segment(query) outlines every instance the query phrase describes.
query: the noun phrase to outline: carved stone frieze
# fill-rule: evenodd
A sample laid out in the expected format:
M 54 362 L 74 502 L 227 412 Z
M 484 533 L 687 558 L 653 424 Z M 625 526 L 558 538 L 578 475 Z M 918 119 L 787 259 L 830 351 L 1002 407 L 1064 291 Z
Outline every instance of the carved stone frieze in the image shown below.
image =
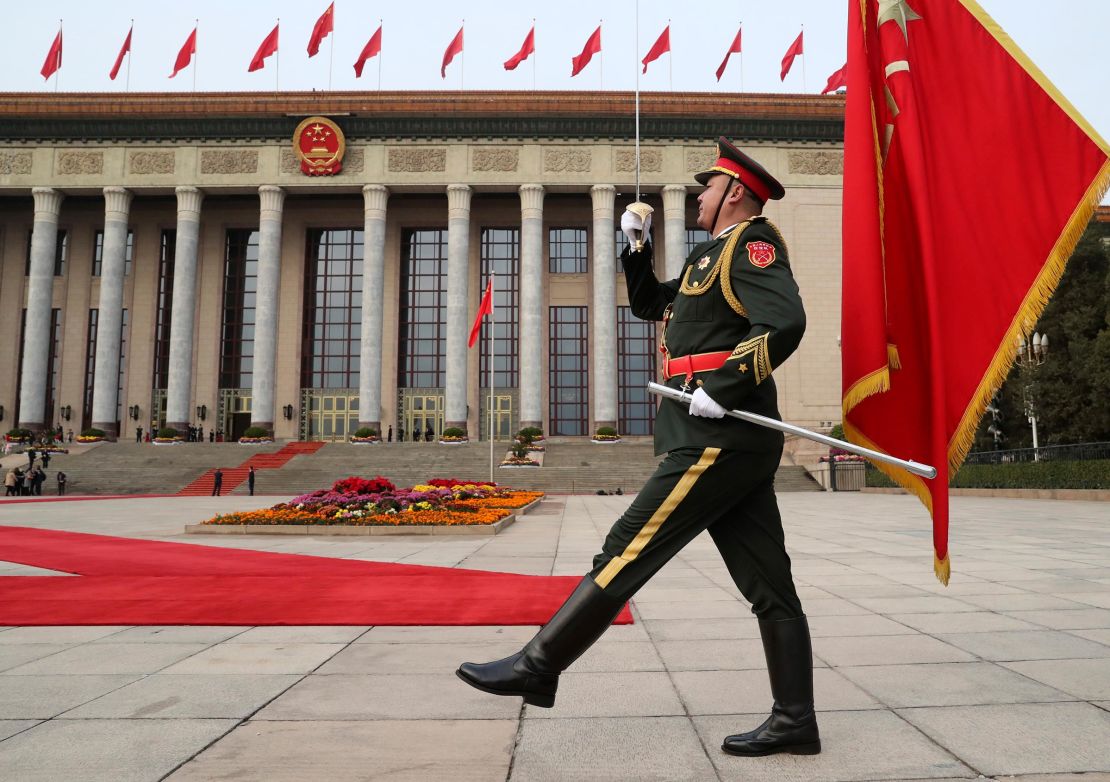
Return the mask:
M 581 173 L 590 171 L 592 163 L 592 154 L 589 149 L 569 148 L 548 148 L 544 150 L 543 171 L 552 173 L 567 172 Z
M 843 153 L 838 151 L 816 150 L 799 150 L 788 152 L 788 168 L 790 173 L 795 174 L 830 175 L 843 175 Z
M 662 172 L 662 150 L 640 148 L 640 167 L 642 172 Z M 635 148 L 629 149 L 617 149 L 615 156 L 615 171 L 620 172 L 635 172 Z
M 128 160 L 130 174 L 141 175 L 173 174 L 175 169 L 175 155 L 173 151 L 167 150 L 141 150 L 130 152 Z
M 472 161 L 472 171 L 486 171 L 509 172 L 517 170 L 519 162 L 519 147 L 479 147 L 473 150 Z
M 365 149 L 362 147 L 353 147 L 347 146 L 342 163 L 342 170 L 340 176 L 343 172 L 358 173 L 363 173 L 365 164 Z
M 200 173 L 207 175 L 249 174 L 258 173 L 258 150 L 240 149 L 209 149 L 201 151 L 200 168 Z
M 299 163 L 293 151 L 289 149 L 282 149 L 280 155 L 280 161 L 279 166 L 281 173 L 291 174 L 300 171 Z
M 33 160 L 32 153 L 28 151 L 0 151 L 0 175 L 13 175 L 30 174 L 32 171 Z
M 687 148 L 685 153 L 686 169 L 687 173 L 696 173 L 707 170 L 715 163 L 714 149 L 700 147 L 695 149 Z
M 103 152 L 97 151 L 82 151 L 64 150 L 57 153 L 56 173 L 63 175 L 95 175 L 102 174 L 104 165 Z
M 443 172 L 446 168 L 446 149 L 441 147 L 392 147 L 388 149 L 387 167 L 390 172 L 418 173 L 427 172 Z

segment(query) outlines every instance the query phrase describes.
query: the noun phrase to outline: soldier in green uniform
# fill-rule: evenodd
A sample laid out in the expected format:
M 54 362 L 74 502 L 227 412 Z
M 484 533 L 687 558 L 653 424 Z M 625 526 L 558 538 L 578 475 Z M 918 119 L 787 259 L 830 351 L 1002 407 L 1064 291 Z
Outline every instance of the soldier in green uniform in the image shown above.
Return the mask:
M 631 309 L 638 318 L 663 321 L 660 343 L 665 384 L 693 392 L 690 407 L 664 397 L 655 420 L 655 453 L 667 456 L 609 533 L 591 570 L 547 625 L 516 655 L 487 664 L 462 663 L 457 673 L 466 683 L 492 694 L 522 696 L 527 704 L 552 707 L 560 675 L 606 630 L 628 599 L 656 572 L 701 531 L 708 530 L 737 585 L 758 618 L 774 699 L 771 716 L 757 729 L 725 738 L 721 749 L 735 755 L 816 754 L 821 750 L 812 694 L 812 656 L 808 625 L 794 586 L 773 484 L 783 445 L 783 434 L 724 415 L 728 408 L 779 418 L 773 370 L 795 351 L 805 330 L 805 315 L 780 232 L 761 213 L 766 200 L 784 197 L 783 185 L 753 159 L 721 137 L 715 165 L 695 177 L 706 189 L 699 197 L 698 224 L 713 236 L 693 249 L 678 279 L 661 283 L 654 274 L 650 241 L 622 253 Z M 621 224 L 631 239 L 650 230 L 634 213 L 626 212 Z

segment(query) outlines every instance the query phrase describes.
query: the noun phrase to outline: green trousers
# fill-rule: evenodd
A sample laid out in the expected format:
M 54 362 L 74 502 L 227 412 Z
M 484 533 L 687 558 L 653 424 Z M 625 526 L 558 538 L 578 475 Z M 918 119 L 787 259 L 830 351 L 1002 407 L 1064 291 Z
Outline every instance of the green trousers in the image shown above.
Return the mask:
M 708 530 L 741 593 L 752 605 L 752 612 L 762 620 L 792 619 L 804 615 L 795 589 L 772 481 L 782 450 L 751 452 L 713 448 L 684 448 L 671 451 L 606 537 L 602 552 L 594 558 L 591 576 L 607 594 L 625 602 L 659 569 L 703 530 Z

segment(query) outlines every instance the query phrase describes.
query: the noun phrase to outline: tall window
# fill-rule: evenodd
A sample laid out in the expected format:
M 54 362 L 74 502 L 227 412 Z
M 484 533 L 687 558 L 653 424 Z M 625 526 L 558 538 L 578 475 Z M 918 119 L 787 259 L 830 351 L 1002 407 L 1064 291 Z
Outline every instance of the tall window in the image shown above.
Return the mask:
M 46 385 L 42 413 L 42 421 L 47 428 L 53 425 L 56 407 L 55 392 L 58 387 L 58 380 L 61 351 L 60 347 L 62 324 L 62 310 L 54 307 L 51 311 L 50 332 L 50 340 L 48 346 Z M 17 375 L 21 382 L 23 369 L 27 310 L 23 308 L 19 336 L 19 353 Z M 15 414 L 15 420 L 20 419 L 20 407 L 22 400 L 17 399 L 17 408 Z
M 162 231 L 161 239 L 157 309 L 155 332 L 152 388 L 157 389 L 167 389 L 168 383 L 170 328 L 172 316 L 172 302 L 174 270 L 176 231 L 171 229 Z
M 101 276 L 102 272 L 104 232 L 98 229 L 95 236 L 94 253 L 92 267 L 92 276 L 95 277 Z M 125 267 L 124 272 L 125 276 L 131 274 L 133 254 L 133 232 L 129 229 L 126 236 Z
M 480 385 L 488 388 L 491 356 L 488 348 L 491 328 L 493 328 L 494 348 L 494 386 L 502 389 L 516 387 L 519 382 L 519 315 L 519 229 L 486 228 L 481 230 L 481 283 L 483 291 L 491 272 L 496 275 L 494 286 L 494 326 L 489 318 L 484 318 L 481 330 L 482 349 Z
M 445 385 L 446 292 L 447 264 L 447 232 L 443 229 L 404 230 L 402 237 L 402 255 L 400 307 L 400 347 L 398 355 L 398 381 L 402 388 L 439 388 Z
M 549 417 L 551 433 L 555 435 L 587 435 L 588 401 L 588 349 L 587 308 L 582 306 L 549 307 L 549 378 L 550 398 Z
M 618 314 L 618 429 L 623 435 L 652 435 L 656 408 L 655 398 L 646 390 L 646 384 L 656 379 L 656 322 L 640 320 L 633 315 L 629 306 L 619 306 Z
M 85 373 L 85 390 L 82 409 L 82 429 L 88 429 L 92 424 L 92 410 L 95 375 L 95 362 L 99 315 L 99 310 L 95 308 L 89 310 Z M 126 346 L 128 319 L 128 309 L 122 310 L 117 395 L 116 420 L 122 421 L 124 372 L 126 364 Z
M 56 243 L 54 267 L 54 276 L 64 276 L 68 245 L 67 238 L 67 232 L 63 229 L 58 229 L 56 237 Z M 33 231 L 28 232 L 27 250 L 25 268 L 25 276 L 29 276 L 30 274 Z
M 303 388 L 358 388 L 363 281 L 362 276 L 363 246 L 363 231 L 359 229 L 317 230 L 309 231 L 305 285 L 301 383 Z
M 587 231 L 582 228 L 552 228 L 549 232 L 549 271 L 553 274 L 583 274 L 587 272 Z
M 686 252 L 688 256 L 698 244 L 710 240 L 712 237 L 708 231 L 700 228 L 686 228 Z
M 252 380 L 256 303 L 259 231 L 247 229 L 227 231 L 225 247 L 225 268 L 219 388 L 251 388 Z

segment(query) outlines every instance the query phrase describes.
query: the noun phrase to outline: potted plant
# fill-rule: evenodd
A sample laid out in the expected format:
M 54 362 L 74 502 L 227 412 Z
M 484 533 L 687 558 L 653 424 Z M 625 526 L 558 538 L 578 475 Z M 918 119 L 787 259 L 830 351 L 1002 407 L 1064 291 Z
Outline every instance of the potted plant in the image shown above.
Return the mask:
M 80 435 L 76 438 L 78 442 L 85 443 L 100 442 L 104 440 L 106 435 L 104 431 L 96 428 L 90 428 L 82 431 Z
M 615 428 L 607 426 L 597 427 L 596 432 L 590 440 L 595 443 L 612 443 L 619 442 L 621 438 Z
M 529 443 L 526 437 L 518 436 L 514 441 L 510 449 L 510 453 L 500 464 L 501 467 L 540 467 L 539 462 L 529 456 Z
M 544 439 L 542 429 L 535 427 L 524 427 L 517 433 L 517 439 L 524 442 L 528 451 L 542 452 L 545 451 L 545 446 L 536 443 Z
M 244 444 L 253 444 L 272 443 L 273 439 L 267 429 L 255 426 L 250 426 L 245 431 L 243 436 L 239 438 L 239 443 Z
M 443 444 L 460 444 L 468 441 L 466 430 L 458 427 L 447 427 L 443 432 L 440 438 L 439 442 Z
M 158 431 L 156 436 L 151 439 L 153 443 L 159 445 L 170 445 L 179 443 L 184 441 L 176 428 L 170 427 L 161 427 Z
M 9 430 L 5 436 L 5 441 L 15 443 L 25 443 L 33 441 L 33 434 L 30 429 L 20 428 L 14 428 Z
M 359 444 L 376 443 L 380 442 L 380 438 L 378 430 L 367 427 L 362 427 L 352 434 L 349 442 Z

